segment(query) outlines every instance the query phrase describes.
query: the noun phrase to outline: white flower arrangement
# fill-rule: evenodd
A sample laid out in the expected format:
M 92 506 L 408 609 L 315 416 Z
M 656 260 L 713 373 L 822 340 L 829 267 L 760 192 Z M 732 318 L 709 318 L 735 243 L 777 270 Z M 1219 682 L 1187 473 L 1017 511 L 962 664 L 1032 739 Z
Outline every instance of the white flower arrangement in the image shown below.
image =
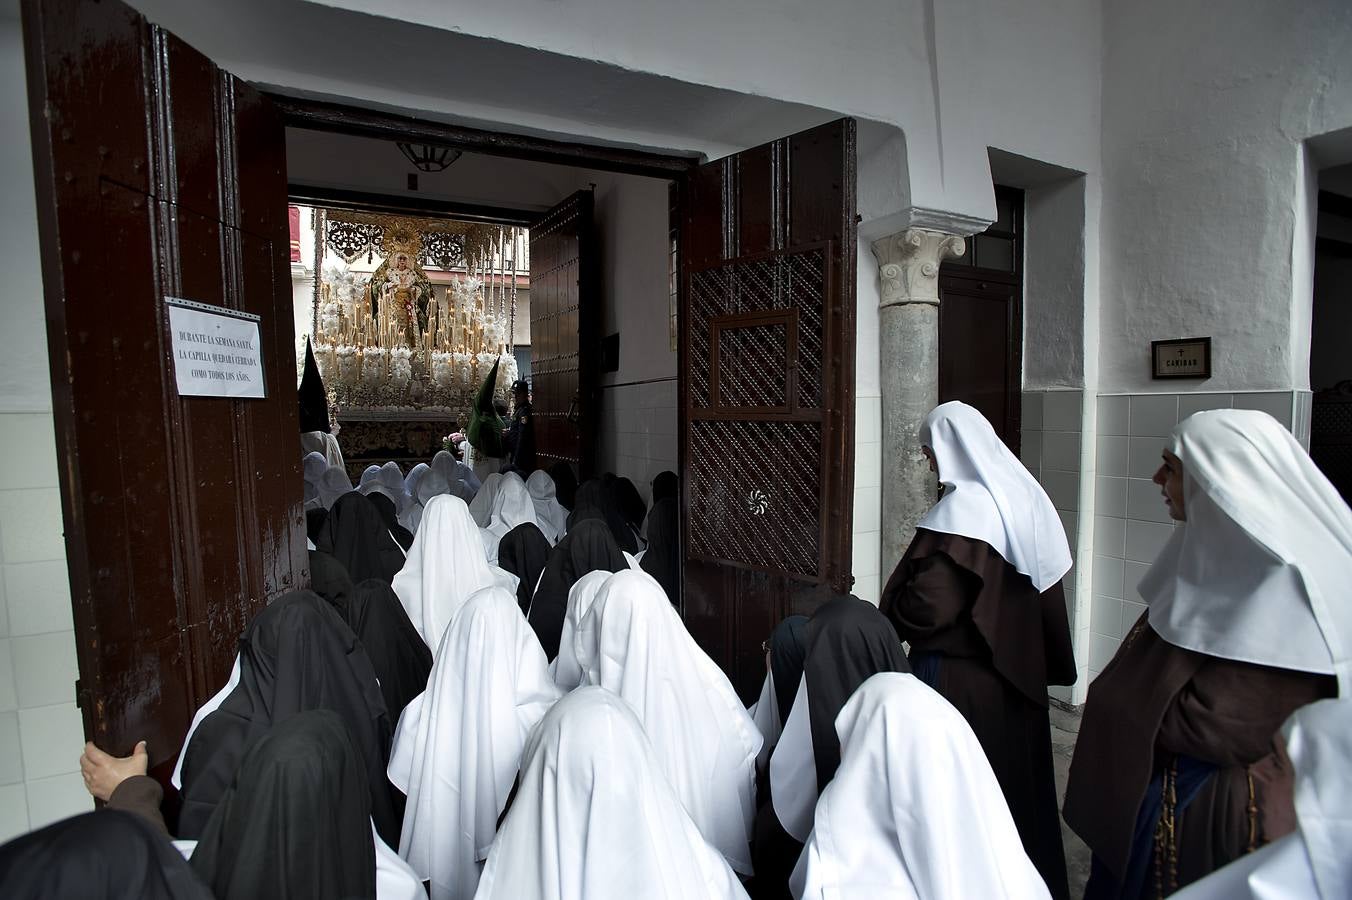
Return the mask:
M 412 376 L 412 351 L 406 347 L 397 347 L 389 351 L 390 363 L 390 380 L 401 389 L 407 386 Z
M 456 375 L 454 365 L 456 354 L 442 351 L 435 351 L 431 354 L 432 364 L 431 376 L 434 382 L 443 389 L 450 389 L 456 382 Z
M 376 347 L 368 347 L 363 351 L 361 368 L 363 381 L 369 384 L 375 384 L 381 381 L 385 367 L 387 352 L 384 348 Z
M 474 383 L 473 360 L 470 354 L 463 352 L 456 352 L 453 364 L 455 375 L 455 383 L 462 388 L 469 388 Z
M 359 380 L 359 355 L 356 347 L 344 344 L 335 348 L 338 365 L 338 374 L 339 380 L 349 385 L 354 384 Z
M 518 380 L 519 372 L 516 360 L 514 354 L 507 352 L 502 355 L 502 359 L 499 382 L 508 385 L 508 388 Z

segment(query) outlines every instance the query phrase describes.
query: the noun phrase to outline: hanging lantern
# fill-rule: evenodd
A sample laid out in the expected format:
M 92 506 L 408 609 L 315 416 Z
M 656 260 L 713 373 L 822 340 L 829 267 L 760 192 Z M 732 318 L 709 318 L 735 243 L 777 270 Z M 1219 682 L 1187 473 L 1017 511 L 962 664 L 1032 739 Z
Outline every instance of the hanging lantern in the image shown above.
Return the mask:
M 461 151 L 446 147 L 424 144 L 415 145 L 407 142 L 398 142 L 397 146 L 406 158 L 419 170 L 426 173 L 432 173 L 444 171 L 462 155 Z

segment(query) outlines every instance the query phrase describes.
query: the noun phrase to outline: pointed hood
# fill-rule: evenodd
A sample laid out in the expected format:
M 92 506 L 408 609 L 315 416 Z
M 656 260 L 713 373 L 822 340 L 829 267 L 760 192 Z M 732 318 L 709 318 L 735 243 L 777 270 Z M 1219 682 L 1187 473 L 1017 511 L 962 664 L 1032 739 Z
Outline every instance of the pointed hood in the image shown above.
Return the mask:
M 476 396 L 466 434 L 471 445 L 484 457 L 500 457 L 504 455 L 502 432 L 506 425 L 494 409 L 493 398 L 500 358 L 489 372 Z
M 301 433 L 316 432 L 331 433 L 328 411 L 328 400 L 308 337 L 306 341 L 306 355 L 303 373 L 298 392 L 299 402 L 299 423 Z

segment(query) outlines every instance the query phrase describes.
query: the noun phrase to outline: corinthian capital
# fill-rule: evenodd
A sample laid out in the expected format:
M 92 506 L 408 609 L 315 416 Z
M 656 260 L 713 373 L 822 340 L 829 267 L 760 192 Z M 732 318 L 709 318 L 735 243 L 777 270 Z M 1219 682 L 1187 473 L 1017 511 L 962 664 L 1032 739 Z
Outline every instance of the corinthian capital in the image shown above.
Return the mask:
M 941 262 L 946 258 L 962 256 L 965 251 L 965 240 L 960 236 L 918 228 L 909 228 L 873 242 L 872 249 L 879 266 L 881 281 L 881 308 L 915 303 L 937 305 L 939 301 L 937 276 Z

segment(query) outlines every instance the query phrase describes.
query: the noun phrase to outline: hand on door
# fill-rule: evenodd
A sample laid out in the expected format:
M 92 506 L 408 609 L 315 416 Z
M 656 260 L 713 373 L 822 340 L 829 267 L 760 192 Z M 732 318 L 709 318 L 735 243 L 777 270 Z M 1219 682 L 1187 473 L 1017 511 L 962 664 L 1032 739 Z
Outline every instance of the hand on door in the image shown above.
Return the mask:
M 135 747 L 132 755 L 128 757 L 114 757 L 97 748 L 92 742 L 86 743 L 84 751 L 80 758 L 81 771 L 87 790 L 96 798 L 106 802 L 118 786 L 128 778 L 139 775 L 146 775 L 148 768 L 148 755 L 145 741 L 140 741 Z

